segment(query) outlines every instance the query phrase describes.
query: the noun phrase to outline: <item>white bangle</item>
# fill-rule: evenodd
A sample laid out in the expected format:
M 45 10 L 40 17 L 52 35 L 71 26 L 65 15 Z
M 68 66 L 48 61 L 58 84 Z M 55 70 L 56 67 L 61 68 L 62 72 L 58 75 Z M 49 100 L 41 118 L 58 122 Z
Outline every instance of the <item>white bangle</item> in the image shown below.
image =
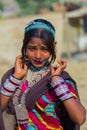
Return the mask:
M 56 80 L 51 82 L 51 86 L 53 87 L 57 85 L 58 84 L 60 84 L 65 81 L 64 80 L 62 77 L 58 76 L 58 78 Z
M 4 81 L 4 84 L 1 89 L 1 93 L 7 96 L 11 96 L 13 94 L 17 87 L 21 87 L 20 86 L 22 82 L 22 80 L 19 80 L 15 78 L 11 75 L 9 79 L 6 79 L 5 83 Z

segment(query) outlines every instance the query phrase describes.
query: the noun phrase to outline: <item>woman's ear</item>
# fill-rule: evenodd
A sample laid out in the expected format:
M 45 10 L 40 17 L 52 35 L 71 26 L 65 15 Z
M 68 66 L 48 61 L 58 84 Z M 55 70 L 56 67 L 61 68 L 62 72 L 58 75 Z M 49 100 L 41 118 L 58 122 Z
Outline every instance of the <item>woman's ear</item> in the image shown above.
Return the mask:
M 54 43 L 54 46 L 56 46 L 57 42 L 56 40 Z

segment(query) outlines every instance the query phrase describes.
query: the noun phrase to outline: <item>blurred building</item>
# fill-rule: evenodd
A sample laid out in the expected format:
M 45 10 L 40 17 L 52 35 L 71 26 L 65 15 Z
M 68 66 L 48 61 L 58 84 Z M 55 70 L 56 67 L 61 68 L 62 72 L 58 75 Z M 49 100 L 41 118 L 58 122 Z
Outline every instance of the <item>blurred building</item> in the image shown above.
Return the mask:
M 18 5 L 17 5 L 15 0 L 3 0 L 4 8 L 3 13 L 2 11 L 2 16 L 5 17 L 11 17 L 16 16 L 16 15 L 18 11 L 19 10 Z

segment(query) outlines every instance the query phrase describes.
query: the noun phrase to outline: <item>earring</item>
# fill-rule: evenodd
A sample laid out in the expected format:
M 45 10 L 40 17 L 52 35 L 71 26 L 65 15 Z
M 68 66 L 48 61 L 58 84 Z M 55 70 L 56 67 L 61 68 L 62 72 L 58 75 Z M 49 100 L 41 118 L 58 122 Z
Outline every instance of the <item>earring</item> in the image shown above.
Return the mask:
M 29 64 L 29 59 L 27 55 L 26 54 L 23 58 L 23 63 L 27 65 Z

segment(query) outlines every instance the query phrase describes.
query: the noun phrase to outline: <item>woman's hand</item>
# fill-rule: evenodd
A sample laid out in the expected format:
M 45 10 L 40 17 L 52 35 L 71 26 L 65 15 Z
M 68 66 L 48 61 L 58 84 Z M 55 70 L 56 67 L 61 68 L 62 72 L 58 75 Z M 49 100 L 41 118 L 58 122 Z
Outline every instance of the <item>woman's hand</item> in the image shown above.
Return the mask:
M 62 71 L 66 68 L 66 60 L 62 59 L 61 59 L 56 62 L 59 64 L 54 67 L 51 67 L 51 75 L 56 75 L 60 75 Z M 54 76 L 52 79 L 56 78 L 56 76 Z
M 24 77 L 25 77 L 28 71 L 28 69 L 27 65 L 23 63 L 23 59 L 21 55 L 20 55 L 16 57 L 15 66 L 15 70 L 13 76 L 16 78 L 20 79 Z
M 61 59 L 56 62 L 60 65 L 56 65 L 56 66 L 51 68 L 51 74 L 53 75 L 57 75 L 55 74 L 60 75 L 62 71 L 66 68 L 66 61 L 63 59 Z

